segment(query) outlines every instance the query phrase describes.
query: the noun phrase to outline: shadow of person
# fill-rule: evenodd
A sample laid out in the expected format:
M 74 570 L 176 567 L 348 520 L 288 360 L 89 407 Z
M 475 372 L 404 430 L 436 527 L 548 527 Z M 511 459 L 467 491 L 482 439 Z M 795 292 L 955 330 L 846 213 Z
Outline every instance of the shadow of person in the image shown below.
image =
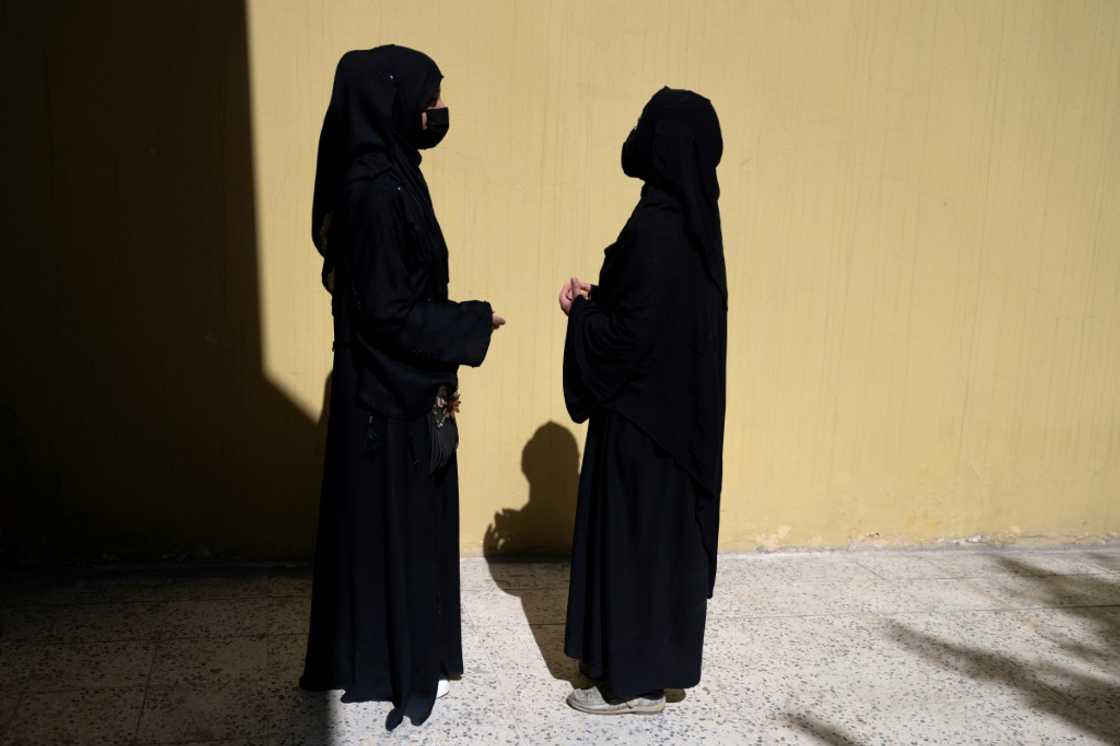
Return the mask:
M 563 654 L 563 624 L 567 601 L 568 575 L 567 559 L 571 545 L 579 471 L 579 449 L 575 436 L 565 427 L 552 420 L 538 428 L 523 449 L 521 466 L 529 486 L 528 500 L 522 508 L 505 508 L 496 513 L 483 538 L 483 550 L 492 578 L 501 591 L 518 597 L 537 646 L 553 678 L 574 683 L 581 680 L 576 663 Z

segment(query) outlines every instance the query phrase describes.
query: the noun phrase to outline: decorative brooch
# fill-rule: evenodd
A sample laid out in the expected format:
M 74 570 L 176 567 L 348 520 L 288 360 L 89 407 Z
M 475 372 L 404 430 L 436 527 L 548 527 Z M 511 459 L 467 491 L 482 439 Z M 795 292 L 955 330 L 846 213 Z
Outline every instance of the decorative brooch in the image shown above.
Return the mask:
M 437 392 L 437 396 L 433 409 L 433 414 L 435 422 L 437 428 L 443 427 L 448 418 L 454 419 L 455 415 L 459 412 L 461 400 L 460 393 L 457 389 L 453 392 L 448 393 L 448 386 L 440 386 Z

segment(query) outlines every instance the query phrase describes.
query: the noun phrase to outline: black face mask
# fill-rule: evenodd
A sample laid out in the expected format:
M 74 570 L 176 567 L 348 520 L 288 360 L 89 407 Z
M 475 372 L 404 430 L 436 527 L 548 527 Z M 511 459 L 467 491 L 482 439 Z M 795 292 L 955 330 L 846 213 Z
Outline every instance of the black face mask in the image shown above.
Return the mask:
M 439 144 L 447 133 L 449 126 L 449 111 L 447 107 L 428 109 L 426 113 L 427 127 L 416 132 L 414 145 L 419 149 L 427 149 L 432 148 Z
M 649 144 L 643 132 L 640 132 L 640 122 L 630 133 L 623 145 L 621 153 L 621 165 L 624 173 L 630 177 L 644 179 L 648 173 Z

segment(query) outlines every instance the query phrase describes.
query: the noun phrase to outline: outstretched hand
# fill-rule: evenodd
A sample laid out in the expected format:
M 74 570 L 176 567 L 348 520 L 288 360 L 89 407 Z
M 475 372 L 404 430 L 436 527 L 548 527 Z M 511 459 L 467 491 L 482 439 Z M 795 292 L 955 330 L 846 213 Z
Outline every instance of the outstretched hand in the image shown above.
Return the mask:
M 506 324 L 506 320 L 501 316 L 495 313 L 492 313 L 492 330 L 496 331 L 497 330 Z

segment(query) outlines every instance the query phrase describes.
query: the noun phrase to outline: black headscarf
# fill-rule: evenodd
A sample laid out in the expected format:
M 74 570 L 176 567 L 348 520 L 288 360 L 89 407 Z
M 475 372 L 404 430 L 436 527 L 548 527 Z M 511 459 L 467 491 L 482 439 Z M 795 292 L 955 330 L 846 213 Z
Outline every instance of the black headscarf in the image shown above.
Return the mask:
M 439 281 L 446 285 L 447 271 L 446 246 L 434 214 L 429 191 L 419 168 L 422 159 L 419 150 L 424 140 L 420 113 L 439 95 L 442 74 L 434 61 L 421 52 L 397 45 L 386 45 L 371 49 L 346 52 L 337 65 L 331 97 L 320 134 L 313 199 L 312 240 L 324 259 L 323 278 L 326 286 L 334 267 L 334 260 L 327 245 L 331 219 L 345 185 L 355 180 L 372 179 L 389 170 L 417 202 L 430 226 L 439 256 L 434 257 Z
M 638 123 L 623 146 L 622 167 L 627 174 L 667 191 L 680 201 L 685 212 L 688 234 L 702 253 L 706 271 L 721 293 L 725 306 L 727 302 L 727 282 L 718 201 L 720 190 L 715 170 L 722 156 L 723 143 L 717 115 L 709 99 L 690 91 L 664 87 L 655 94 L 645 106 Z

